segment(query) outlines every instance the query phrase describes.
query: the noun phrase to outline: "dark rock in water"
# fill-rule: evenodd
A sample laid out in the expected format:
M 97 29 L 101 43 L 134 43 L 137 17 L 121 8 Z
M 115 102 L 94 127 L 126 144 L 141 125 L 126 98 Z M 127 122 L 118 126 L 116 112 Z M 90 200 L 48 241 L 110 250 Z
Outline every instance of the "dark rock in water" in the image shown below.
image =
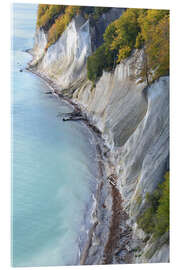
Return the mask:
M 63 118 L 62 121 L 73 121 L 86 120 L 82 117 L 78 117 L 70 116 L 72 117 L 67 118 L 69 117 L 65 118 Z
M 47 92 L 44 93 L 46 94 L 52 94 L 52 92 L 51 91 L 47 91 Z
M 23 70 L 21 69 L 18 71 L 23 72 Z
M 59 117 L 65 116 L 61 119 L 64 121 L 68 121 L 73 120 L 71 121 L 75 120 L 73 121 L 80 120 L 85 120 L 85 118 L 80 111 L 72 111 L 74 112 L 66 113 L 58 113 L 57 117 L 61 116 Z
M 31 49 L 25 49 L 24 52 L 30 53 L 31 51 Z

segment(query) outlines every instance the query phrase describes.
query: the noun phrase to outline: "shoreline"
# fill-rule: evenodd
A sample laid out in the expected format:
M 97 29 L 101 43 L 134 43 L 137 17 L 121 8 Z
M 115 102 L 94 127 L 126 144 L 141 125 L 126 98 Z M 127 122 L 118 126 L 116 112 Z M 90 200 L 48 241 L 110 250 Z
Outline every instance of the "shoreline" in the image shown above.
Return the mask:
M 97 188 L 94 194 L 95 203 L 95 207 L 93 207 L 92 218 L 93 216 L 94 221 L 90 227 L 88 233 L 88 240 L 85 245 L 84 249 L 80 255 L 80 265 L 91 265 L 91 255 L 88 253 L 97 253 L 96 248 L 96 242 L 94 245 L 93 241 L 97 242 L 99 238 L 99 234 L 101 234 L 103 230 L 106 230 L 106 236 L 103 236 L 103 246 L 99 247 L 102 257 L 98 253 L 98 260 L 100 256 L 101 258 L 100 263 L 94 263 L 97 264 L 111 264 L 115 263 L 126 264 L 131 263 L 132 259 L 132 254 L 133 253 L 129 252 L 128 243 L 131 237 L 131 229 L 125 224 L 127 219 L 127 214 L 123 210 L 121 204 L 122 203 L 121 196 L 119 191 L 109 178 L 105 169 L 105 166 L 108 162 L 111 168 L 110 161 L 106 155 L 110 150 L 105 143 L 104 139 L 102 138 L 102 134 L 98 128 L 90 121 L 87 114 L 77 103 L 73 102 L 70 98 L 66 97 L 59 93 L 58 86 L 50 79 L 38 72 L 33 70 L 28 66 L 25 70 L 34 74 L 39 77 L 44 81 L 45 81 L 51 90 L 52 93 L 73 107 L 74 111 L 78 111 L 87 117 L 81 120 L 88 128 L 93 135 L 96 146 L 96 150 L 99 174 L 99 180 L 100 180 L 97 184 Z M 99 218 L 106 209 L 105 202 L 106 197 L 103 202 L 101 198 L 103 194 L 102 189 L 105 189 L 105 193 L 111 196 L 111 208 L 109 211 L 110 213 L 106 214 L 104 220 L 106 228 L 100 228 L 103 226 L 100 223 Z M 114 263 L 114 253 L 118 259 Z M 114 169 L 111 170 L 111 175 L 114 175 Z M 115 174 L 115 180 L 117 177 Z

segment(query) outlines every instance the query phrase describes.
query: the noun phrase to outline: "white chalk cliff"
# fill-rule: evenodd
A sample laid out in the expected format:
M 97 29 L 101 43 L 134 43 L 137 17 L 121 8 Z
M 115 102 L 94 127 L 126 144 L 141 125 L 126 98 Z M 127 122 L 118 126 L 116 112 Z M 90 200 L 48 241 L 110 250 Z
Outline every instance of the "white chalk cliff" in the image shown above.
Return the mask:
M 31 68 L 50 79 L 58 86 L 59 92 L 71 98 L 76 103 L 80 105 L 87 113 L 92 122 L 102 131 L 103 137 L 110 149 L 108 155 L 115 169 L 118 179 L 117 186 L 123 199 L 123 206 L 129 216 L 128 222 L 133 230 L 134 247 L 140 246 L 142 252 L 141 256 L 134 257 L 134 262 L 165 262 L 169 261 L 169 248 L 167 244 L 167 235 L 162 236 L 161 242 L 151 244 L 151 241 L 144 242 L 145 236 L 144 232 L 137 227 L 136 218 L 144 206 L 146 193 L 154 190 L 162 179 L 165 171 L 168 170 L 169 144 L 169 77 L 162 77 L 149 86 L 145 83 L 139 83 L 137 77 L 141 67 L 143 58 L 143 50 L 137 50 L 133 51 L 132 55 L 117 65 L 115 69 L 111 72 L 104 72 L 95 87 L 87 78 L 86 61 L 88 56 L 91 55 L 94 46 L 92 38 L 95 32 L 91 27 L 89 22 L 79 15 L 70 22 L 67 28 L 57 42 L 49 47 L 46 52 L 44 50 L 47 44 L 47 37 L 43 30 L 37 30 L 33 50 L 32 48 L 33 59 L 30 65 Z M 111 15 L 111 21 L 117 18 L 120 14 Z M 108 16 L 108 14 L 104 14 L 104 22 Z M 106 169 L 108 174 L 108 166 Z

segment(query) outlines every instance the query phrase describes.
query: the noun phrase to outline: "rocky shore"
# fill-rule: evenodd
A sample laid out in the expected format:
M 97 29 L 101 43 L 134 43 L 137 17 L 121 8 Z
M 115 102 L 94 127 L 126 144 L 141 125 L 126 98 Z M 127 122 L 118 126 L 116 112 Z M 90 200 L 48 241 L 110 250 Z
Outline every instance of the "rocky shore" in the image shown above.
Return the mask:
M 110 72 L 104 71 L 95 85 L 87 78 L 87 57 L 93 53 L 95 41 L 99 34 L 103 37 L 103 32 L 108 24 L 118 18 L 122 13 L 123 9 L 111 9 L 111 11 L 101 15 L 98 21 L 93 26 L 89 21 L 78 15 L 74 17 L 57 41 L 46 50 L 48 39 L 47 33 L 41 28 L 36 29 L 33 49 L 28 51 L 33 57 L 28 69 L 46 81 L 54 93 L 74 108 L 71 114 L 63 116 L 64 121 L 79 121 L 88 126 L 94 136 L 94 141 L 96 145 L 99 168 L 99 181 L 95 197 L 96 201 L 93 216 L 93 225 L 89 233 L 89 240 L 81 253 L 80 264 L 136 263 L 169 262 L 169 244 L 163 240 L 168 237 L 162 235 L 162 241 L 152 241 L 152 235 L 148 235 L 139 227 L 137 218 L 146 210 L 146 193 L 152 194 L 163 179 L 165 172 L 169 170 L 169 76 L 162 76 L 149 85 L 146 80 L 139 80 L 144 69 L 145 53 L 144 49 L 134 49 L 129 57 L 123 60 Z M 99 26 L 102 31 L 97 31 Z
M 78 112 L 82 117 L 82 118 L 74 120 L 79 120 L 86 125 L 93 134 L 96 145 L 97 156 L 99 172 L 99 181 L 95 196 L 96 206 L 92 214 L 93 220 L 92 226 L 88 233 L 88 240 L 83 250 L 80 255 L 80 259 L 79 264 L 83 265 L 100 264 L 126 264 L 132 262 L 133 252 L 130 247 L 130 243 L 132 240 L 132 229 L 127 225 L 128 214 L 123 210 L 122 203 L 122 199 L 118 189 L 116 186 L 117 177 L 115 168 L 110 158 L 109 158 L 112 154 L 104 139 L 100 130 L 98 129 L 87 115 L 86 111 L 76 103 L 69 98 L 59 93 L 58 86 L 51 80 L 39 72 L 27 66 L 26 70 L 35 74 L 45 81 L 52 91 L 45 94 L 54 94 L 64 101 L 71 105 L 74 109 L 71 115 L 72 116 Z M 71 121 L 75 119 L 67 119 Z

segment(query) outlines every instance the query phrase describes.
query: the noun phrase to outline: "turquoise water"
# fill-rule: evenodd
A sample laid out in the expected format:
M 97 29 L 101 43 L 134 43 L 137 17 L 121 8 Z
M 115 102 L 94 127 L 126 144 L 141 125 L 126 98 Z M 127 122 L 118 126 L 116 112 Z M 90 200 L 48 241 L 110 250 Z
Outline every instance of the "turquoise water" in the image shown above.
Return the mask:
M 63 122 L 55 116 L 60 112 L 67 112 L 72 111 L 72 108 L 56 97 L 44 94 L 49 89 L 45 82 L 35 75 L 25 71 L 19 73 L 19 69 L 25 67 L 31 56 L 24 51 L 32 47 L 35 29 L 37 6 L 30 4 L 13 4 L 13 24 L 12 39 L 13 41 L 12 52 L 13 59 L 12 64 L 12 262 L 13 266 L 39 266 L 62 265 L 73 265 L 78 263 L 79 249 L 83 244 L 87 236 L 88 219 L 90 219 L 90 213 L 92 205 L 92 195 L 95 190 L 97 182 L 97 167 L 95 149 L 92 136 L 86 127 L 81 122 Z

